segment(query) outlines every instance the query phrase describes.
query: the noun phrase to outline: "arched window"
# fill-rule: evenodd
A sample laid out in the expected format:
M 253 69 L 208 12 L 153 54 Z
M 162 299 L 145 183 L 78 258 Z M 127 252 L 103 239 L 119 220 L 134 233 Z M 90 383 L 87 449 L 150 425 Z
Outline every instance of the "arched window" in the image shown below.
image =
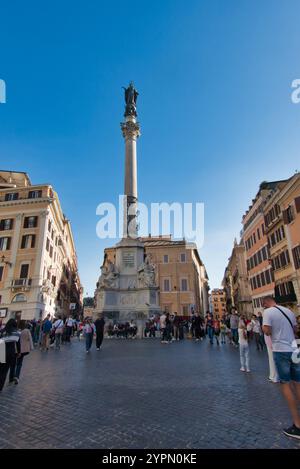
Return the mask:
M 24 294 L 20 293 L 16 295 L 15 295 L 13 299 L 12 300 L 13 303 L 20 302 L 26 302 L 27 300 L 26 296 Z

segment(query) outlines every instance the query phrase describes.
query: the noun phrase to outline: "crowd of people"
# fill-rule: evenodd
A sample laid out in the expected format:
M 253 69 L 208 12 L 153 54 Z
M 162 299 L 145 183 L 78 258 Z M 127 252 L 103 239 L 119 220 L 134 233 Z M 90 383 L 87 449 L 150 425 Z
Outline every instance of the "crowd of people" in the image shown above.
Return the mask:
M 144 327 L 143 334 L 144 338 L 160 337 L 161 344 L 168 344 L 188 338 L 200 341 L 207 339 L 212 347 L 216 343 L 217 347 L 228 344 L 239 349 L 240 359 L 240 372 L 250 373 L 250 349 L 255 349 L 260 353 L 266 350 L 268 354 L 269 364 L 269 381 L 275 383 L 281 383 L 281 387 L 293 418 L 293 425 L 284 431 L 286 435 L 300 439 L 300 418 L 298 407 L 300 400 L 300 364 L 299 349 L 297 345 L 300 341 L 300 325 L 294 313 L 287 308 L 277 305 L 273 297 L 265 297 L 263 301 L 264 305 L 264 312 L 250 318 L 240 313 L 234 308 L 221 318 L 208 312 L 204 318 L 199 313 L 194 313 L 189 317 L 180 316 L 176 312 L 172 314 L 166 312 L 148 319 Z M 52 320 L 49 315 L 42 321 L 21 321 L 17 324 L 14 319 L 9 319 L 6 324 L 0 327 L 0 391 L 2 390 L 8 374 L 9 384 L 18 384 L 24 359 L 35 347 L 43 351 L 48 351 L 50 347 L 60 351 L 62 344 L 71 343 L 71 338 L 75 336 L 79 339 L 84 336 L 86 353 L 90 352 L 95 335 L 96 350 L 100 350 L 105 332 L 108 338 L 116 338 L 133 339 L 137 337 L 138 328 L 134 321 L 122 323 L 109 322 L 106 327 L 104 319 L 100 316 L 94 321 L 90 318 L 86 318 L 82 321 L 69 317 L 65 319 L 58 317 Z M 254 347 L 249 347 L 252 341 Z

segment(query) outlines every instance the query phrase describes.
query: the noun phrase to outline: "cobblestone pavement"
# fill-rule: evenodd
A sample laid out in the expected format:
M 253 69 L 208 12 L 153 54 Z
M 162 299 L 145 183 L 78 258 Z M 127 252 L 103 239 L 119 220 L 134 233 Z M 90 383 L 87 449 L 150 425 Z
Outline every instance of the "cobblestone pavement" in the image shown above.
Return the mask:
M 101 351 L 97 352 L 94 344 L 90 355 L 85 353 L 83 340 L 79 343 L 74 337 L 72 345 L 64 345 L 61 351 L 40 352 L 36 350 L 25 358 L 19 385 L 6 385 L 0 396 L 0 448 L 264 448 L 300 448 L 300 442 L 285 437 L 281 430 L 291 423 L 287 408 L 280 393 L 279 385 L 267 382 L 267 354 L 251 349 L 251 374 L 240 373 L 239 352 L 229 345 L 211 347 L 207 340 L 197 343 L 187 340 L 167 345 L 160 344 L 159 340 L 105 340 Z

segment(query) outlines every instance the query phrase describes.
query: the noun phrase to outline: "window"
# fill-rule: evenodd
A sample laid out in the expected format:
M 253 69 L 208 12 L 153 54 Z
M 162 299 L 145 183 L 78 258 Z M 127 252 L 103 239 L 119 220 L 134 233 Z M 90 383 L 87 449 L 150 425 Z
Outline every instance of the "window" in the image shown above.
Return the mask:
M 181 291 L 188 291 L 188 280 L 186 278 L 182 278 L 181 281 Z
M 169 256 L 168 255 L 164 255 L 163 257 L 163 261 L 164 263 L 168 263 L 169 261 Z
M 23 294 L 20 293 L 16 295 L 15 296 L 12 300 L 13 303 L 20 302 L 26 302 L 27 300 L 26 296 Z
M 261 286 L 261 282 L 260 275 L 257 275 L 256 280 L 257 278 L 257 288 L 260 288 Z
M 24 228 L 33 228 L 37 227 L 38 216 L 29 216 L 29 217 L 25 217 L 24 222 Z
M 186 253 L 181 253 L 180 256 L 180 262 L 186 262 Z
M 26 235 L 22 236 L 21 249 L 34 248 L 35 246 L 35 240 L 36 236 L 31 234 L 30 235 Z
M 54 276 L 53 275 L 51 281 L 53 286 L 57 285 L 56 284 L 56 277 Z
M 51 245 L 50 248 L 49 255 L 51 259 L 53 255 L 53 248 Z
M 269 284 L 271 283 L 270 270 L 271 269 L 266 270 L 265 273 L 266 283 Z
M 29 191 L 28 196 L 29 199 L 40 198 L 42 197 L 42 190 L 35 190 L 33 191 Z
M 17 200 L 19 195 L 18 193 L 8 193 L 6 194 L 5 195 L 5 201 L 8 201 Z
M 51 229 L 52 223 L 50 219 L 48 222 L 48 230 L 50 233 Z
M 182 305 L 182 315 L 186 316 L 188 315 L 188 311 L 189 311 L 188 305 Z
M 0 226 L 0 230 L 2 231 L 7 230 L 11 230 L 13 227 L 13 219 L 3 219 L 2 221 L 1 219 Z
M 8 250 L 10 249 L 11 239 L 10 237 L 3 237 L 1 238 L 0 239 L 0 252 L 1 250 L 3 251 Z
M 0 266 L 0 283 L 2 280 L 3 276 L 4 266 Z
M 52 241 L 54 238 L 54 230 L 52 230 L 51 237 Z
M 170 280 L 168 279 L 164 279 L 163 284 L 163 291 L 167 292 L 170 291 Z
M 259 241 L 260 239 L 260 231 L 258 227 L 257 229 L 257 235 Z
M 50 241 L 47 237 L 46 246 L 46 251 L 49 251 L 50 243 Z
M 292 249 L 293 257 L 296 270 L 300 268 L 300 245 L 299 245 Z
M 23 264 L 21 265 L 20 274 L 20 279 L 24 279 L 28 278 L 29 268 L 29 264 Z

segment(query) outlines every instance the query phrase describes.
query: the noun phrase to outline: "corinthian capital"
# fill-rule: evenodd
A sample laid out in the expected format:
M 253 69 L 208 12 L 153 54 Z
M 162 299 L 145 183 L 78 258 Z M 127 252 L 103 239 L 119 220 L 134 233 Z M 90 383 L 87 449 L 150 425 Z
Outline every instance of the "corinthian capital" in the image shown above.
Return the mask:
M 140 135 L 140 127 L 139 123 L 134 122 L 130 121 L 125 121 L 127 122 L 121 123 L 121 128 L 123 135 L 124 138 L 127 139 L 137 139 Z

